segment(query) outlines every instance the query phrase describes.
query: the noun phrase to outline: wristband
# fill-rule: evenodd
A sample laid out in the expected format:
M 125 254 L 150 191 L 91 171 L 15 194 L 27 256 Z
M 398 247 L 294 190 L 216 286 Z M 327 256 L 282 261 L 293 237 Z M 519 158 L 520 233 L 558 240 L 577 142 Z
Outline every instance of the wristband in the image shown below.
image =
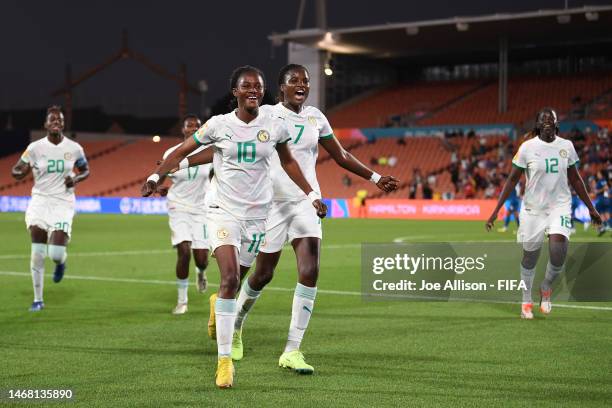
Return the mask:
M 381 175 L 375 172 L 373 172 L 370 178 L 370 181 L 376 184 L 378 183 L 381 178 Z
M 189 163 L 188 158 L 184 158 L 179 164 L 179 170 L 181 170 L 185 169 L 189 167 Z
M 313 190 L 308 194 L 308 198 L 313 202 L 321 199 L 321 194 Z
M 159 182 L 160 178 L 160 176 L 158 174 L 154 173 L 147 178 L 146 182 L 152 181 L 153 182 L 156 184 Z

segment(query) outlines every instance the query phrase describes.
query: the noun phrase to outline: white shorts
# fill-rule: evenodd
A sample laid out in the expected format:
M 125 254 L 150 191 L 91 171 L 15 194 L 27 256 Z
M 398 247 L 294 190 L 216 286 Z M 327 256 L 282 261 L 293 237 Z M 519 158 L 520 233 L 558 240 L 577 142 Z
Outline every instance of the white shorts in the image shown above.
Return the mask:
M 519 214 L 520 225 L 517 234 L 517 242 L 521 243 L 525 251 L 533 251 L 537 250 L 541 247 L 545 237 L 552 234 L 559 234 L 563 235 L 569 239 L 571 232 L 571 208 L 561 208 L 554 209 L 548 214 L 544 214 L 532 215 L 522 209 Z
M 206 216 L 203 214 L 197 214 L 180 211 L 169 211 L 169 224 L 171 232 L 171 242 L 173 246 L 175 246 L 185 241 L 191 242 L 191 249 L 209 249 L 206 225 Z
M 75 206 L 73 202 L 45 196 L 33 195 L 25 214 L 25 221 L 28 229 L 33 226 L 38 227 L 50 233 L 57 230 L 65 232 L 70 237 L 71 235 L 72 223 L 75 212 Z
M 284 244 L 298 238 L 312 237 L 322 239 L 322 232 L 321 219 L 316 215 L 316 211 L 309 198 L 298 201 L 273 201 L 266 224 L 266 240 L 260 251 L 267 253 L 273 253 L 281 251 Z
M 239 250 L 240 266 L 250 267 L 258 253 L 262 244 L 265 240 L 265 219 L 247 220 L 239 220 L 224 210 L 215 208 L 209 208 L 207 214 L 207 229 L 209 233 L 209 242 L 213 253 L 219 246 L 226 245 L 233 245 Z

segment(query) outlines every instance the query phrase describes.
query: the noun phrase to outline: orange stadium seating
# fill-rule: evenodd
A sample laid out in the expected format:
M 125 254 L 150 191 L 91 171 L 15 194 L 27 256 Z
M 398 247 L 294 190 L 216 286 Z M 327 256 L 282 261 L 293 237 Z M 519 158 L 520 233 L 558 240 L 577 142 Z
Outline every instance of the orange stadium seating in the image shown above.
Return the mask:
M 425 126 L 432 125 L 506 123 L 522 124 L 533 117 L 534 113 L 544 106 L 551 106 L 557 109 L 560 114 L 565 114 L 571 110 L 573 100 L 580 100 L 579 105 L 588 103 L 612 88 L 612 73 L 595 73 L 573 76 L 546 76 L 516 77 L 509 79 L 508 90 L 508 112 L 501 114 L 497 113 L 498 101 L 498 85 L 496 81 L 488 82 L 476 80 L 421 82 L 397 86 L 383 90 L 330 110 L 328 116 L 333 127 L 384 127 L 392 116 L 413 114 L 419 112 L 425 116 L 416 123 Z
M 562 116 L 572 109 L 572 100 L 579 98 L 582 104 L 590 101 L 612 87 L 612 73 L 595 74 L 571 77 L 565 76 L 547 76 L 510 78 L 508 86 L 508 111 L 501 114 L 497 112 L 498 104 L 498 95 L 497 84 L 491 84 L 471 94 L 431 116 L 420 121 L 418 125 L 474 124 L 497 123 L 512 123 L 521 125 L 526 121 L 533 119 L 536 112 L 544 106 L 553 106 Z
M 161 158 L 165 150 L 181 141 L 176 138 L 163 138 L 160 143 L 153 143 L 150 139 L 126 141 L 117 140 L 81 142 L 89 161 L 91 175 L 88 180 L 77 186 L 77 194 L 81 196 L 111 196 L 116 191 L 125 190 L 126 186 L 135 186 L 139 188 L 133 193 L 137 195 L 140 185 L 155 166 L 156 161 Z M 17 153 L 0 159 L 0 195 L 29 195 L 32 187 L 32 180 L 29 176 L 24 181 L 16 182 L 10 177 L 10 169 L 20 155 Z
M 441 139 L 432 137 L 412 138 L 406 139 L 406 145 L 399 145 L 396 138 L 379 139 L 373 144 L 363 144 L 353 149 L 351 153 L 374 170 L 381 174 L 392 174 L 402 182 L 408 182 L 412 177 L 413 169 L 417 167 L 425 174 L 438 170 L 443 167 L 447 166 L 450 161 L 450 153 L 444 146 Z M 361 189 L 367 189 L 370 195 L 379 193 L 378 188 L 372 183 L 356 176 L 339 167 L 333 160 L 328 160 L 317 165 L 317 173 L 323 196 L 328 197 L 354 197 L 357 191 Z M 395 166 L 370 165 L 371 158 L 384 157 L 395 156 L 398 160 Z M 345 173 L 350 176 L 353 185 L 347 187 L 342 184 L 342 178 Z
M 479 87 L 483 85 L 483 81 L 465 80 L 467 81 L 437 82 L 420 82 L 398 86 L 380 91 L 372 95 L 330 111 L 327 116 L 334 127 L 383 127 L 392 115 L 404 115 L 414 113 L 418 111 L 425 113 L 431 112 L 454 100 L 472 92 Z

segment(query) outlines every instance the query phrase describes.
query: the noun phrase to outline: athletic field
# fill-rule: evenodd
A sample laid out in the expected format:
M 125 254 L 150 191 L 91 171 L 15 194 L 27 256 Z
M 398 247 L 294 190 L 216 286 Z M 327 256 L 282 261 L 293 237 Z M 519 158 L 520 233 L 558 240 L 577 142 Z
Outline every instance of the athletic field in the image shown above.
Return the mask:
M 383 220 L 325 220 L 321 273 L 315 310 L 301 348 L 316 371 L 313 376 L 299 376 L 276 366 L 286 338 L 296 277 L 293 251 L 285 251 L 275 278 L 251 312 L 243 330 L 245 358 L 236 364 L 237 374 L 234 389 L 218 390 L 215 386 L 216 344 L 207 337 L 208 297 L 218 281 L 218 270 L 213 259 L 207 273 L 213 285 L 205 295 L 198 294 L 192 281 L 188 314 L 172 317 L 176 296 L 174 272 L 175 255 L 170 247 L 167 217 L 141 216 L 82 215 L 76 216 L 65 279 L 59 284 L 52 283 L 53 263 L 46 260 L 45 309 L 37 314 L 27 311 L 33 297 L 29 269 L 30 245 L 22 214 L 0 214 L 1 235 L 0 258 L 0 388 L 6 403 L 6 389 L 71 389 L 75 399 L 66 406 L 193 406 L 204 407 L 239 406 L 469 406 L 606 406 L 612 399 L 612 303 L 573 304 L 574 308 L 555 307 L 551 316 L 530 321 L 519 320 L 519 306 L 511 304 L 363 301 L 360 295 L 360 242 L 390 242 L 397 238 L 416 241 L 513 240 L 514 233 L 485 233 L 483 222 L 439 222 Z M 575 241 L 597 240 L 593 231 L 583 233 L 580 226 Z

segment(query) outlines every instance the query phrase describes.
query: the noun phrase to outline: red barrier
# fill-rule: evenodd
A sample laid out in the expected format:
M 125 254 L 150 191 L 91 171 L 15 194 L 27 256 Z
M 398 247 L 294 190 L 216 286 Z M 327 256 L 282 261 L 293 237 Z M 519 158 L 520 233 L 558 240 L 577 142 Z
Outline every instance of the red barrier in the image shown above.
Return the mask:
M 494 209 L 496 204 L 496 200 L 453 200 L 445 201 L 423 200 L 393 199 L 372 199 L 366 201 L 366 213 L 368 218 L 412 219 L 435 220 L 486 220 Z M 351 216 L 358 217 L 359 211 L 355 209 L 351 212 Z

